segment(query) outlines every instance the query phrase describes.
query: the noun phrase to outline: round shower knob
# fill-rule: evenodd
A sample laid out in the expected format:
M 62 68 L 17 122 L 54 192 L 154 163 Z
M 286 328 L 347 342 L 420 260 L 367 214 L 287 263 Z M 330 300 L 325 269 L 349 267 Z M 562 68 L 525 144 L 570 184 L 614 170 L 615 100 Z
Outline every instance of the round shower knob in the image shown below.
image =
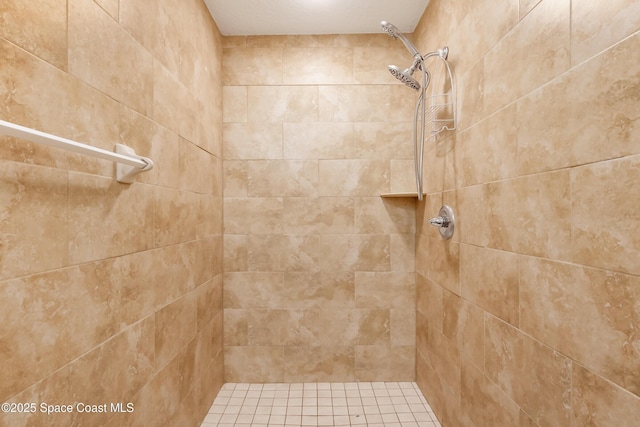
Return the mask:
M 432 225 L 439 228 L 439 231 L 443 239 L 448 240 L 453 236 L 454 230 L 454 226 L 455 220 L 453 211 L 451 207 L 447 205 L 443 205 L 440 209 L 438 217 L 431 218 L 428 222 Z

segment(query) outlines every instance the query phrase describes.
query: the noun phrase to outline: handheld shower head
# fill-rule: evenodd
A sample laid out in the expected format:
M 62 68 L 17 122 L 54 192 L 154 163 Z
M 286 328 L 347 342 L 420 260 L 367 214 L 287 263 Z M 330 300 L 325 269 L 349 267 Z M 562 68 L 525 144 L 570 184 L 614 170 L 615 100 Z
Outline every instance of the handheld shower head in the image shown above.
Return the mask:
M 403 71 L 398 67 L 394 65 L 389 65 L 388 69 L 392 75 L 402 82 L 408 87 L 417 91 L 420 89 L 420 85 L 417 80 L 412 77 L 413 72 L 411 68 L 407 69 Z
M 402 33 L 399 29 L 392 24 L 386 21 L 381 21 L 381 24 L 383 31 L 387 32 L 390 36 L 396 39 L 400 39 L 413 56 L 420 55 L 417 49 Z
M 397 27 L 396 27 L 392 24 L 386 21 L 381 21 L 381 24 L 383 31 L 387 32 L 391 37 L 396 38 L 401 34 Z

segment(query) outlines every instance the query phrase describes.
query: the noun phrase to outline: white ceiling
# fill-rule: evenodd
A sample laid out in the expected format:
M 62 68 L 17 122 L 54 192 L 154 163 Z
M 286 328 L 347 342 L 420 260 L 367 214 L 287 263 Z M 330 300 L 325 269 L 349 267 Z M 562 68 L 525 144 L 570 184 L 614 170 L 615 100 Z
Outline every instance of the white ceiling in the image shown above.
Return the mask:
M 392 23 L 403 32 L 409 33 L 413 32 L 430 0 L 204 0 L 208 7 L 222 34 L 226 36 L 243 35 L 343 34 L 364 33 L 381 33 L 380 21 L 384 20 Z

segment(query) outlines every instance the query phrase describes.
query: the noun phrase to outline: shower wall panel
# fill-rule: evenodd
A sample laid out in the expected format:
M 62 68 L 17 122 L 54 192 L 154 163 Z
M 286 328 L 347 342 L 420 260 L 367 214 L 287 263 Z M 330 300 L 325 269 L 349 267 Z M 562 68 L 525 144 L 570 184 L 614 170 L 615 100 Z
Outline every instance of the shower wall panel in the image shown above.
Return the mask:
M 416 255 L 417 287 L 417 381 L 444 426 L 537 426 L 632 425 L 640 415 L 640 359 L 638 333 L 640 326 L 640 179 L 640 134 L 634 122 L 639 117 L 638 88 L 640 84 L 640 9 L 635 1 L 598 2 L 559 0 L 526 1 L 518 0 L 455 2 L 432 0 L 413 36 L 423 53 L 448 44 L 458 86 L 459 129 L 431 146 L 425 156 L 427 199 L 418 205 Z M 456 214 L 456 234 L 451 241 L 443 241 L 428 221 L 444 203 L 452 206 Z
M 402 45 L 383 34 L 355 36 L 224 37 L 223 74 L 224 90 L 224 307 L 225 379 L 233 382 L 369 381 L 414 380 L 415 334 L 415 275 L 414 270 L 415 202 L 408 199 L 381 199 L 380 194 L 402 189 L 413 166 L 411 140 L 414 93 L 400 84 L 386 71 L 386 64 L 411 62 Z
M 221 36 L 202 1 L 66 0 L 25 1 L 7 0 L 0 7 L 0 115 L 1 119 L 110 150 L 118 141 L 155 160 L 155 169 L 138 176 L 132 185 L 118 184 L 113 177 L 113 164 L 5 137 L 0 140 L 0 402 L 36 403 L 35 413 L 0 413 L 1 426 L 130 426 L 199 425 L 223 381 L 222 326 L 222 135 Z M 73 412 L 46 415 L 40 410 L 40 404 L 73 405 Z M 90 413 L 77 411 L 76 404 L 107 405 L 108 412 Z M 111 402 L 134 410 L 128 413 L 111 413 Z

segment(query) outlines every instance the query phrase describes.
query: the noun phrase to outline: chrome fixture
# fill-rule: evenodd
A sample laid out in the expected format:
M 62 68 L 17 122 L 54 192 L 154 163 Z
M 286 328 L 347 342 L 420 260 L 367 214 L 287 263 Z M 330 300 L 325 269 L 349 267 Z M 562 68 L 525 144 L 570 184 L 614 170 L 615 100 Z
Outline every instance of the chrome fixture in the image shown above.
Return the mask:
M 455 109 L 453 102 L 455 98 L 455 92 L 452 73 L 447 61 L 449 49 L 445 47 L 422 56 L 413 43 L 404 36 L 397 27 L 386 21 L 381 21 L 382 30 L 395 39 L 400 39 L 413 57 L 413 62 L 411 66 L 403 70 L 395 65 L 388 65 L 389 72 L 408 87 L 420 93 L 416 106 L 414 117 L 414 130 L 413 134 L 414 148 L 414 159 L 418 201 L 423 199 L 423 167 L 424 145 L 427 123 L 430 123 L 429 138 L 433 138 L 444 129 L 451 130 L 455 129 L 456 124 Z M 425 60 L 432 57 L 441 59 L 445 67 L 444 73 L 448 78 L 448 86 L 445 81 L 446 91 L 442 93 L 435 93 L 433 88 L 427 95 L 427 88 L 431 87 L 432 77 L 425 64 Z M 412 76 L 418 68 L 422 75 L 421 83 Z
M 440 209 L 438 217 L 431 218 L 428 222 L 432 225 L 439 228 L 439 231 L 443 239 L 448 240 L 453 236 L 455 223 L 455 219 L 453 211 L 451 207 L 447 205 L 443 205 Z
M 382 29 L 395 39 L 400 39 L 404 44 L 413 56 L 420 55 L 417 49 L 402 33 L 399 29 L 392 24 L 386 21 L 381 21 Z
M 417 91 L 420 89 L 420 85 L 416 79 L 412 77 L 415 70 L 413 66 L 403 71 L 398 67 L 394 65 L 388 65 L 388 69 L 392 75 L 402 82 L 410 88 Z

